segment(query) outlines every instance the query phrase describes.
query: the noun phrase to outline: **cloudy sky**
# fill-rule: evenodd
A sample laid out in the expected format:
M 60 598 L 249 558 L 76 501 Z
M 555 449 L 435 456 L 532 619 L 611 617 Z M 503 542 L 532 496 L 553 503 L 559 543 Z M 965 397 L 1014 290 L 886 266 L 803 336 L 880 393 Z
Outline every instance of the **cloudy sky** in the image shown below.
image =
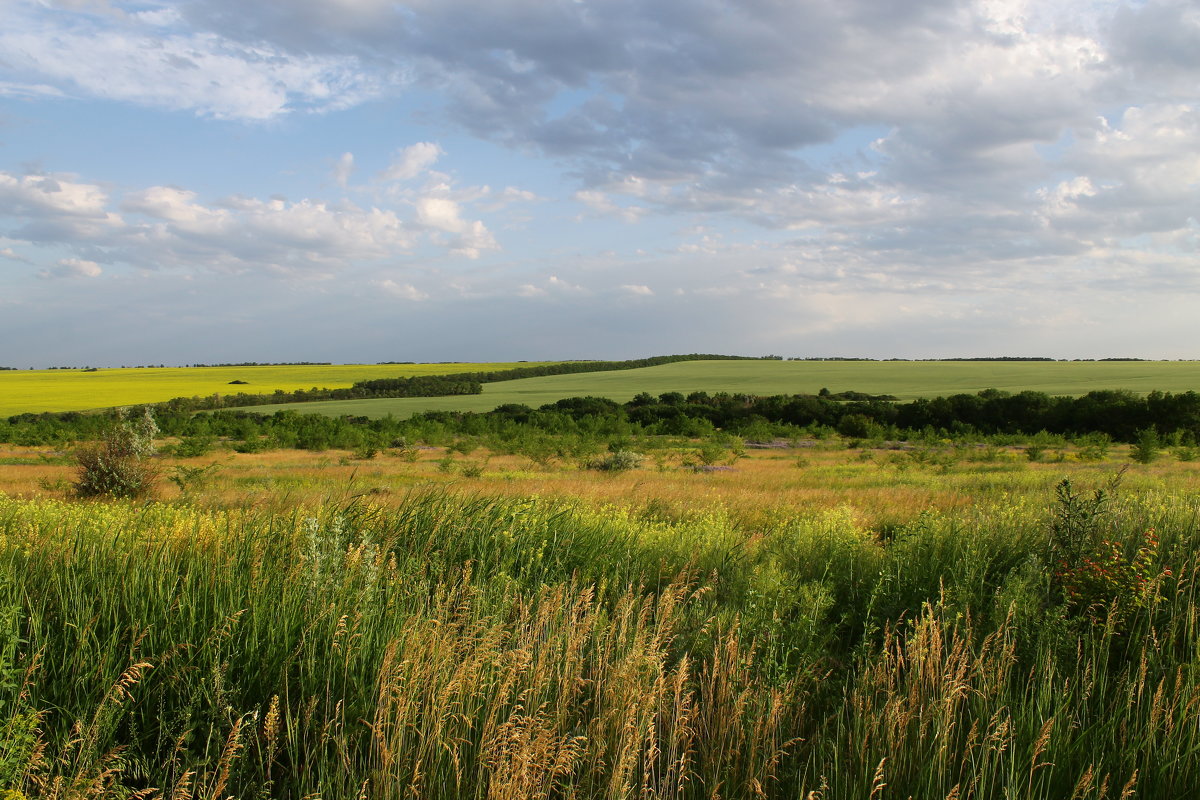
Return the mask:
M 931 357 L 989 355 L 1200 357 L 1200 4 L 1195 0 L 426 0 L 0 0 L 0 365 L 21 367 L 269 360 L 377 361 L 629 357 L 692 351 L 799 356 Z

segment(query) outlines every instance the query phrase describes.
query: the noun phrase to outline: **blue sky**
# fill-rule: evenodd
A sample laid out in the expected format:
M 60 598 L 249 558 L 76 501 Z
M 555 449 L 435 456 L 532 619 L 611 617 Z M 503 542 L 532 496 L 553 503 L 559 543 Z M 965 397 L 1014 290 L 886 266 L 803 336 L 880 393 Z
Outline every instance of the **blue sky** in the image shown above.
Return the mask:
M 938 357 L 992 355 L 1198 357 L 1200 350 L 1200 7 L 1192 0 L 909 0 L 496 0 L 146 0 L 0 0 L 0 366 L 314 360 L 334 361 L 613 358 L 696 351 L 794 356 Z

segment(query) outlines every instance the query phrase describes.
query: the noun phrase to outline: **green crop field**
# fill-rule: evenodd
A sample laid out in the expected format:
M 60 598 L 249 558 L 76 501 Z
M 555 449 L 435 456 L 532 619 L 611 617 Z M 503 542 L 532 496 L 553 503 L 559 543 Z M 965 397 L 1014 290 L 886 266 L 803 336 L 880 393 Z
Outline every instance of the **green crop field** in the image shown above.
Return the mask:
M 285 409 L 336 415 L 351 414 L 378 418 L 390 414 L 401 419 L 426 410 L 485 411 L 510 402 L 536 407 L 565 397 L 593 395 L 625 402 L 640 392 L 652 393 L 705 391 L 755 394 L 816 393 L 823 387 L 835 392 L 849 390 L 892 395 L 907 400 L 995 388 L 1012 392 L 1032 390 L 1054 395 L 1081 395 L 1097 389 L 1125 389 L 1140 393 L 1156 390 L 1179 392 L 1200 389 L 1200 362 L 917 362 L 751 361 L 682 362 L 631 370 L 542 377 L 486 384 L 481 395 L 428 398 L 404 398 L 258 406 L 253 409 L 263 414 Z
M 0 370 L 0 416 L 29 412 L 33 413 L 81 410 L 159 402 L 179 397 L 206 396 L 216 393 L 268 393 L 278 390 L 291 391 L 314 388 L 344 388 L 360 380 L 445 374 L 481 370 L 504 369 L 535 365 L 528 363 L 439 363 L 435 364 L 351 364 L 217 367 L 118 368 L 93 370 Z M 246 381 L 245 385 L 229 385 L 234 380 Z

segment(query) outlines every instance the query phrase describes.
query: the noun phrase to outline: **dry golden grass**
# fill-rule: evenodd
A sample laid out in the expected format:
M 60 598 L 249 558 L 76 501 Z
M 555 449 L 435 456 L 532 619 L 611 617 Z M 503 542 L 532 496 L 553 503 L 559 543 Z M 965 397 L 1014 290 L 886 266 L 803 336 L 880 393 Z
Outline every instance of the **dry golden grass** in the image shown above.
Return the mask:
M 1180 462 L 1167 455 L 1150 465 L 1133 464 L 1122 447 L 1103 461 L 1081 461 L 1068 451 L 1062 461 L 1030 463 L 1019 449 L 1001 449 L 982 462 L 976 450 L 943 448 L 925 451 L 847 449 L 831 443 L 817 447 L 748 450 L 745 457 L 703 473 L 682 465 L 689 453 L 671 450 L 647 458 L 641 468 L 617 473 L 597 472 L 563 460 L 540 466 L 524 456 L 495 454 L 479 449 L 466 456 L 438 447 L 422 448 L 407 459 L 389 450 L 372 459 L 357 459 L 348 451 L 279 450 L 247 455 L 219 449 L 206 456 L 187 459 L 161 457 L 163 480 L 156 495 L 163 500 L 178 500 L 184 493 L 170 478 L 184 470 L 216 465 L 190 492 L 191 499 L 206 505 L 284 507 L 366 496 L 381 505 L 401 504 L 410 489 L 448 485 L 465 492 L 520 497 L 535 496 L 570 498 L 596 506 L 627 508 L 670 519 L 720 509 L 748 530 L 772 522 L 779 514 L 838 507 L 852 507 L 871 525 L 901 523 L 923 511 L 964 509 L 986 500 L 1030 494 L 1046 494 L 1064 477 L 1097 486 L 1124 466 L 1126 487 L 1138 490 L 1200 491 L 1200 462 Z M 65 496 L 75 475 L 68 452 L 0 445 L 0 492 L 19 497 Z
M 1191 797 L 1200 771 L 1200 684 L 1195 677 L 1198 465 L 1172 460 L 1128 467 L 1124 495 L 1105 517 L 1126 539 L 1154 527 L 1169 542 L 1150 588 L 1120 614 L 1116 594 L 1102 622 L 1054 610 L 1046 564 L 1030 556 L 1047 539 L 1054 485 L 1065 475 L 1088 487 L 1100 485 L 1130 460 L 1119 447 L 1106 462 L 1031 463 L 1017 449 L 858 450 L 829 445 L 752 452 L 718 472 L 685 469 L 678 449 L 627 473 L 605 474 L 562 462 L 539 467 L 523 457 L 429 449 L 356 460 L 347 452 L 214 453 L 201 459 L 160 459 L 163 475 L 192 478 L 161 486 L 162 504 L 20 501 L 0 496 L 1 636 L 30 615 L 29 649 L 42 667 L 0 670 L 28 685 L 11 723 L 0 722 L 0 754 L 16 752 L 18 787 L 29 799 L 109 797 L 638 798 L 1025 798 Z M 0 449 L 0 492 L 51 496 L 67 492 L 73 465 L 49 450 Z M 472 493 L 568 497 L 593 507 L 472 497 Z M 452 484 L 456 491 L 409 494 L 408 488 Z M 885 527 L 933 511 L 903 532 Z

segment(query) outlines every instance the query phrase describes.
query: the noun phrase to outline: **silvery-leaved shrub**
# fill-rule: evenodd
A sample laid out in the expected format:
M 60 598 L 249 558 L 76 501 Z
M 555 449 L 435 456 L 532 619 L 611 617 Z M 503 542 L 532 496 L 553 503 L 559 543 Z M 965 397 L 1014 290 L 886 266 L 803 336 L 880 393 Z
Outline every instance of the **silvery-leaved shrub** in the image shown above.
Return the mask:
M 106 430 L 99 441 L 80 447 L 76 452 L 78 467 L 74 490 L 80 497 L 100 497 L 135 498 L 151 495 L 158 478 L 158 469 L 150 459 L 154 452 L 153 439 L 159 430 L 150 411 L 147 407 L 140 418 L 131 421 L 126 418 L 123 411 L 119 411 L 115 423 Z
M 594 470 L 618 472 L 634 469 L 640 466 L 644 458 L 641 454 L 627 449 L 618 449 L 599 458 L 592 460 L 589 465 Z

